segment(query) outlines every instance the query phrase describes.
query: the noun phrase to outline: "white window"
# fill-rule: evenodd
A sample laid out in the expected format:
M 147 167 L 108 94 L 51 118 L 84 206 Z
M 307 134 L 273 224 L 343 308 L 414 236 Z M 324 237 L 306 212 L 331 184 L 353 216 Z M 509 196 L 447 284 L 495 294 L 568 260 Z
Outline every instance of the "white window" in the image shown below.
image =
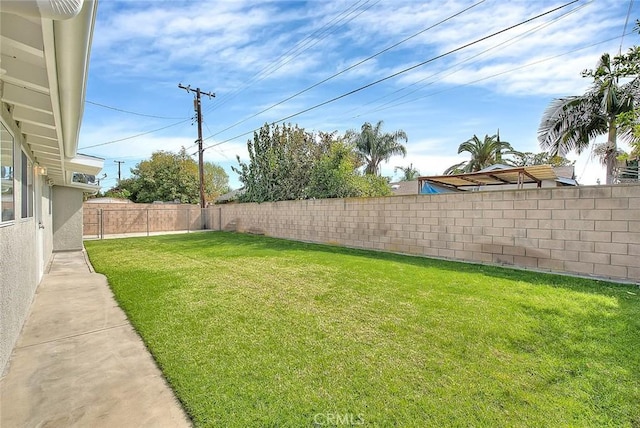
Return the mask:
M 33 165 L 27 156 L 25 152 L 22 152 L 21 173 L 21 217 L 26 218 L 33 217 L 34 185 L 33 187 L 34 176 Z
M 1 222 L 5 222 L 15 220 L 15 193 L 14 170 L 14 139 L 2 122 L 0 122 L 0 171 L 1 193 L 0 209 L 1 215 Z

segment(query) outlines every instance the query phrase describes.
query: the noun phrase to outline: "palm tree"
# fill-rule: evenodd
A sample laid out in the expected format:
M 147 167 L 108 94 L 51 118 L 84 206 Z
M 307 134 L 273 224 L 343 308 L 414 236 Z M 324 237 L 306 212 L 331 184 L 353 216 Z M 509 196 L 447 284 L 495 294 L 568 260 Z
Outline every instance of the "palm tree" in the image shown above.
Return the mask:
M 621 126 L 616 119 L 622 113 L 632 111 L 636 100 L 639 94 L 640 78 L 636 77 L 626 84 L 619 84 L 620 73 L 608 54 L 601 55 L 595 70 L 583 72 L 583 76 L 590 76 L 594 78 L 594 83 L 584 95 L 555 99 L 544 112 L 538 131 L 538 137 L 541 147 L 554 155 L 566 156 L 569 152 L 574 151 L 579 154 L 589 147 L 591 140 L 601 135 L 607 135 L 606 147 L 599 151 L 604 153 L 604 163 L 606 167 L 606 184 L 613 184 L 613 172 L 618 151 L 617 146 L 618 134 L 629 142 L 634 139 L 632 129 L 626 126 Z
M 347 131 L 346 138 L 354 142 L 357 152 L 362 156 L 365 161 L 365 173 L 375 175 L 379 174 L 379 166 L 382 161 L 387 161 L 391 156 L 398 155 L 406 156 L 406 148 L 399 141 L 408 142 L 407 134 L 402 130 L 398 130 L 392 133 L 382 133 L 383 120 L 379 122 L 374 126 L 367 122 L 363 124 L 359 133 L 353 130 Z
M 448 168 L 443 174 L 450 174 L 475 172 L 492 165 L 503 161 L 502 154 L 510 154 L 515 152 L 509 142 L 500 141 L 499 133 L 492 136 L 486 135 L 482 141 L 475 134 L 472 138 L 460 144 L 458 149 L 458 153 L 467 152 L 471 154 L 471 160 L 459 163 Z
M 400 166 L 396 166 L 394 169 L 394 173 L 401 171 L 403 175 L 400 181 L 411 181 L 415 180 L 420 176 L 420 172 L 410 164 L 409 166 L 405 167 Z
M 591 156 L 592 159 L 597 159 L 602 166 L 607 166 L 608 156 L 611 150 L 607 142 L 603 143 L 594 144 L 592 149 Z M 619 148 L 615 150 L 614 157 L 614 162 L 618 160 L 619 157 L 626 155 L 626 152 Z
M 443 173 L 443 175 L 450 175 L 461 174 L 465 173 L 465 167 L 468 161 L 464 161 L 457 164 L 451 166 L 446 169 Z

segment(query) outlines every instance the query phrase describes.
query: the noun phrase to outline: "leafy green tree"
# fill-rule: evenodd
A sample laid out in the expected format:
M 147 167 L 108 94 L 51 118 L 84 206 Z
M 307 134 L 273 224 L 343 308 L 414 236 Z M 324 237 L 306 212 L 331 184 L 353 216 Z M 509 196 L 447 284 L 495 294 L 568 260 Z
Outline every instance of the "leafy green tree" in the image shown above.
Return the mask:
M 142 203 L 150 203 L 156 201 L 178 201 L 182 203 L 199 203 L 199 182 L 198 165 L 187 153 L 184 147 L 177 153 L 165 151 L 157 151 L 152 154 L 150 159 L 142 161 L 131 169 L 132 177 L 121 181 L 117 188 L 122 193 L 128 192 L 132 201 Z M 205 191 L 208 202 L 228 189 L 228 176 L 221 167 L 205 162 Z
M 110 189 L 106 192 L 105 192 L 104 196 L 109 198 L 124 199 L 130 199 L 131 197 L 131 193 L 125 188 L 120 189 L 122 188 L 115 187 L 115 188 Z
M 633 139 L 629 142 L 632 150 L 628 154 L 628 158 L 633 158 L 640 157 L 640 106 L 629 111 L 619 114 L 616 119 L 620 128 L 629 129 L 633 136 Z
M 512 152 L 513 159 L 511 159 L 511 163 L 515 166 L 524 166 L 543 165 L 547 164 L 556 167 L 574 165 L 576 161 L 571 161 L 564 157 L 551 154 L 547 152 L 531 153 L 533 152 Z
M 341 140 L 335 140 L 330 143 L 320 155 L 313 168 L 308 189 L 308 197 L 313 198 L 332 198 L 385 196 L 391 194 L 387 178 L 367 174 L 362 174 L 358 171 L 359 161 L 359 156 L 352 145 Z
M 634 141 L 633 129 L 618 120 L 619 115 L 633 111 L 639 95 L 640 80 L 637 74 L 638 57 L 635 53 L 627 58 L 618 57 L 612 61 L 609 55 L 605 53 L 600 58 L 595 69 L 583 71 L 583 76 L 593 78 L 593 83 L 589 90 L 583 95 L 567 97 L 553 100 L 544 113 L 538 130 L 540 146 L 554 155 L 558 154 L 563 156 L 572 151 L 580 153 L 589 147 L 591 141 L 601 135 L 607 135 L 607 141 L 603 155 L 606 166 L 606 184 L 613 184 L 613 172 L 618 151 L 617 144 L 618 136 L 629 141 Z M 624 77 L 632 77 L 631 81 L 623 84 L 619 80 Z
M 243 184 L 245 191 L 239 199 L 244 202 L 258 202 L 301 199 L 308 198 L 306 187 L 309 181 L 314 161 L 317 156 L 317 148 L 312 135 L 301 128 L 290 124 L 274 125 L 265 124 L 258 132 L 254 132 L 253 141 L 249 140 L 247 144 L 249 156 L 249 163 L 243 163 L 238 156 L 239 168 L 232 167 L 233 171 L 239 174 L 239 180 Z
M 314 165 L 310 178 L 308 189 L 309 197 L 322 199 L 323 198 L 337 198 L 354 196 L 354 190 L 357 186 L 356 180 L 358 176 L 356 168 L 357 161 L 357 157 L 352 148 L 342 142 L 336 142 L 328 146 L 325 152 L 320 155 L 318 160 Z
M 345 135 L 345 139 L 355 144 L 356 149 L 365 160 L 365 174 L 379 175 L 379 167 L 381 163 L 396 155 L 406 156 L 406 148 L 400 141 L 408 142 L 407 134 L 402 130 L 398 130 L 391 133 L 382 133 L 383 120 L 381 120 L 374 126 L 367 122 L 362 125 L 360 132 L 352 130 L 348 131 Z
M 358 184 L 358 194 L 352 196 L 371 197 L 387 196 L 392 194 L 388 178 L 376 175 L 369 174 L 365 174 L 359 177 Z
M 509 163 L 508 159 L 503 159 L 503 155 L 516 153 L 510 143 L 500 140 L 499 133 L 491 136 L 486 135 L 482 141 L 475 135 L 470 139 L 460 144 L 458 150 L 458 154 L 465 152 L 471 154 L 471 159 L 452 166 L 445 170 L 444 174 L 451 174 L 475 172 L 497 163 Z
M 229 178 L 224 168 L 211 162 L 204 162 L 205 199 L 208 203 L 214 201 L 217 197 L 230 191 L 229 182 Z
M 336 137 L 336 132 L 328 133 L 320 132 L 317 137 L 296 126 L 288 125 L 265 125 L 247 143 L 249 155 L 249 163 L 244 163 L 238 158 L 239 167 L 233 169 L 238 175 L 245 190 L 238 200 L 242 202 L 260 202 L 299 199 L 368 196 L 381 196 L 391 193 L 386 178 L 374 176 L 364 176 L 358 170 L 360 164 L 360 157 L 353 144 Z

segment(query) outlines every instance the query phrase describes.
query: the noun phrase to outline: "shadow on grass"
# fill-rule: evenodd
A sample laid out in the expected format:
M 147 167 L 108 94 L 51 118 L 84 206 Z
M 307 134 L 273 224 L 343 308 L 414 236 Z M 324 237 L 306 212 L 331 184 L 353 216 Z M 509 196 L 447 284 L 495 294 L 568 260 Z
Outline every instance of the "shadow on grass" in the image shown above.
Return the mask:
M 196 251 L 202 251 L 220 245 L 232 244 L 234 248 L 228 251 L 227 255 L 232 256 L 236 252 L 240 257 L 252 253 L 256 256 L 268 256 L 270 251 L 305 252 L 319 252 L 331 254 L 338 254 L 406 264 L 414 266 L 434 268 L 456 272 L 476 273 L 481 275 L 516 281 L 523 281 L 528 283 L 568 288 L 572 290 L 606 295 L 623 293 L 630 298 L 640 299 L 640 289 L 639 285 L 620 283 L 610 281 L 513 268 L 506 266 L 493 266 L 476 263 L 445 260 L 416 255 L 409 255 L 315 243 L 311 243 L 235 232 L 210 232 L 186 235 L 167 235 L 136 239 L 148 239 L 171 246 L 173 250 L 186 249 Z
M 566 318 L 563 309 L 542 295 L 542 303 L 506 293 L 514 305 L 510 307 L 527 318 L 522 334 L 505 335 L 504 339 L 517 357 L 529 356 L 533 359 L 559 361 L 552 372 L 539 374 L 532 382 L 540 385 L 544 389 L 551 389 L 564 385 L 572 385 L 575 378 L 590 377 L 580 384 L 599 406 L 613 409 L 623 393 L 637 398 L 638 394 L 633 385 L 637 380 L 640 364 L 636 351 L 640 346 L 640 291 L 637 286 L 536 272 L 381 252 L 302 242 L 246 234 L 223 232 L 205 233 L 134 238 L 136 242 L 116 241 L 91 242 L 88 247 L 105 245 L 105 249 L 129 248 L 137 246 L 168 253 L 207 260 L 222 257 L 241 260 L 245 257 L 290 257 L 292 253 L 305 253 L 303 260 L 311 260 L 319 253 L 403 264 L 455 273 L 470 273 L 487 277 L 544 286 L 615 299 L 615 307 L 599 306 L 598 298 L 592 307 L 579 307 Z M 181 288 L 188 279 L 163 277 L 167 274 L 161 267 L 143 294 L 129 290 L 116 293 L 121 301 L 125 295 L 125 309 L 144 338 L 149 323 L 164 332 L 166 319 L 155 320 L 165 303 L 160 295 Z M 615 414 L 623 423 L 631 421 L 631 426 L 637 426 L 639 415 L 634 409 Z M 146 278 L 150 273 L 142 265 L 136 270 L 129 270 L 121 275 L 134 282 L 136 278 Z M 130 316 L 143 305 L 149 318 Z M 461 298 L 458 307 L 465 311 L 474 310 Z M 593 375 L 599 370 L 604 370 L 607 383 Z M 535 333 L 533 343 L 525 330 Z

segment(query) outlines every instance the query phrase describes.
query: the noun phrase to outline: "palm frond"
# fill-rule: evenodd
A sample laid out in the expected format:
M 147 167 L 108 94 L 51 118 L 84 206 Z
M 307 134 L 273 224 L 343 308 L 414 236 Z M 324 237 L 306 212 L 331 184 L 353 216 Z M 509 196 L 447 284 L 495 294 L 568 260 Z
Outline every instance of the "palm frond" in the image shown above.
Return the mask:
M 462 173 L 464 172 L 464 168 L 468 161 L 464 161 L 457 164 L 453 165 L 446 169 L 443 173 L 443 175 L 451 175 L 455 174 Z
M 572 96 L 553 100 L 543 114 L 538 131 L 538 138 L 541 148 L 554 155 L 564 156 L 568 153 L 575 150 L 578 154 L 588 147 L 591 139 L 607 132 L 607 118 L 601 114 L 599 98 L 593 94 L 589 93 L 582 96 Z

